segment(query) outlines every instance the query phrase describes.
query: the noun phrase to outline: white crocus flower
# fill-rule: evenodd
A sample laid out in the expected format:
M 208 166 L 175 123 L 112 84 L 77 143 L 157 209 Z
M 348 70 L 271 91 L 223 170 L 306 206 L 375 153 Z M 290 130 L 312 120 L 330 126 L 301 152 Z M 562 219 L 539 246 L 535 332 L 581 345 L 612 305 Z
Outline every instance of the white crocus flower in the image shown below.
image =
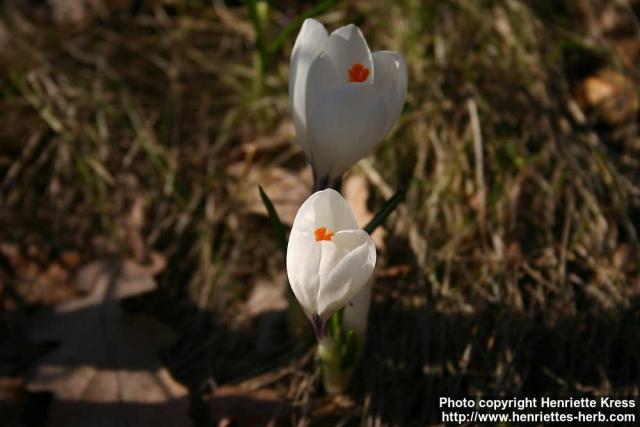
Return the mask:
M 293 291 L 308 317 L 313 321 L 317 334 L 322 335 L 322 328 L 331 315 L 354 299 L 367 284 L 375 266 L 376 258 L 375 244 L 365 231 L 358 228 L 354 215 L 343 197 L 335 190 L 327 189 L 313 194 L 303 203 L 294 220 L 288 244 L 286 261 L 288 278 Z
M 341 176 L 348 168 L 366 155 L 384 136 L 398 119 L 405 102 L 407 87 L 407 71 L 403 57 L 398 52 L 390 51 L 371 52 L 359 28 L 352 24 L 340 28 L 329 35 L 321 23 L 313 19 L 307 19 L 303 24 L 292 51 L 289 75 L 289 93 L 297 138 L 312 166 L 317 182 L 327 183 Z

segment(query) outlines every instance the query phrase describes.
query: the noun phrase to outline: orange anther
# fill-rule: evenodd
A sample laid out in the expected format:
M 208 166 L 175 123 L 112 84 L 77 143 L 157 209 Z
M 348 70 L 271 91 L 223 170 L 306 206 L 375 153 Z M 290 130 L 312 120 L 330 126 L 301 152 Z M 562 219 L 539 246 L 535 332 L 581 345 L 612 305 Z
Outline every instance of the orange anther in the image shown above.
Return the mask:
M 367 78 L 369 74 L 369 70 L 360 63 L 357 63 L 352 65 L 351 69 L 348 71 L 349 77 L 350 82 L 364 82 Z
M 334 232 L 331 230 L 327 231 L 326 227 L 320 227 L 315 230 L 315 240 L 318 241 L 331 241 L 332 237 L 334 236 Z

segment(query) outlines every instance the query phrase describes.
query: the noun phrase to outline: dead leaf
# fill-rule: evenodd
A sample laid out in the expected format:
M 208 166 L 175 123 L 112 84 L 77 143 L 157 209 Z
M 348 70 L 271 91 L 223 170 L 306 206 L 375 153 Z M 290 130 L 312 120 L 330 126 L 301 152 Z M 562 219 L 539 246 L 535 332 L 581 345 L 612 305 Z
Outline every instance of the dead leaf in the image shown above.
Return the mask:
M 0 253 L 7 258 L 15 274 L 15 288 L 22 298 L 32 304 L 54 304 L 74 296 L 74 292 L 70 283 L 70 268 L 57 260 L 50 261 L 43 267 L 40 260 L 43 256 L 39 248 L 33 246 L 25 249 L 11 243 L 0 243 Z
M 116 220 L 115 234 L 121 241 L 126 241 L 129 248 L 131 248 L 133 258 L 137 260 L 144 260 L 149 251 L 147 247 L 144 235 L 145 219 L 145 209 L 146 199 L 142 196 L 138 196 L 133 199 L 126 215 L 119 216 Z
M 241 195 L 244 206 L 246 212 L 267 216 L 267 211 L 260 197 L 258 186 L 262 186 L 276 208 L 281 220 L 284 224 L 291 225 L 299 208 L 311 193 L 312 181 L 312 175 L 310 169 L 306 167 L 296 172 L 280 167 L 274 167 L 262 169 L 254 165 L 248 169 L 243 161 L 229 166 L 228 173 L 232 176 L 236 177 L 246 191 Z
M 23 393 L 23 384 L 21 378 L 13 377 L 3 377 L 0 372 L 0 419 L 4 423 L 1 425 L 8 427 L 19 427 L 23 426 L 20 415 L 23 410 L 25 397 L 26 393 Z
M 245 311 L 249 317 L 255 317 L 261 314 L 273 311 L 280 311 L 286 309 L 288 304 L 284 287 L 284 281 L 275 284 L 269 281 L 263 280 L 258 280 L 251 292 L 245 304 Z
M 27 389 L 33 392 L 50 392 L 55 396 L 48 417 L 48 426 L 134 425 L 139 426 L 178 426 L 189 425 L 187 390 L 174 380 L 158 358 L 157 353 L 160 342 L 166 341 L 167 331 L 151 319 L 128 314 L 121 309 L 119 300 L 125 297 L 140 294 L 155 289 L 156 285 L 148 269 L 129 261 L 100 260 L 83 267 L 77 274 L 76 287 L 87 295 L 58 305 L 50 312 L 36 317 L 30 329 L 30 338 L 36 342 L 55 341 L 60 343 L 58 348 L 41 359 L 27 381 Z
M 70 269 L 74 269 L 78 267 L 80 263 L 81 258 L 79 253 L 75 251 L 70 250 L 66 250 L 61 253 L 60 257 L 62 262 L 64 266 Z
M 22 378 L 16 377 L 8 377 L 0 376 L 0 401 L 10 402 L 14 402 L 19 400 L 24 386 L 23 383 Z
M 597 73 L 584 79 L 576 88 L 576 99 L 581 108 L 594 117 L 595 121 L 600 121 L 612 126 L 624 124 L 635 119 L 639 109 L 638 95 L 632 80 L 620 73 L 612 70 L 602 70 Z
M 88 264 L 77 272 L 74 287 L 81 292 L 90 293 L 90 301 L 82 298 L 82 304 L 88 303 L 92 304 L 101 302 L 103 298 L 120 299 L 155 290 L 156 286 L 153 276 L 155 268 L 144 267 L 130 260 L 103 260 Z M 114 293 L 111 295 L 101 294 L 108 291 Z
M 286 281 L 284 279 L 272 282 L 265 280 L 258 280 L 254 286 L 242 310 L 244 317 L 248 320 L 255 320 L 256 334 L 256 351 L 260 354 L 267 354 L 277 349 L 277 346 L 283 333 L 283 315 L 288 305 L 285 286 Z

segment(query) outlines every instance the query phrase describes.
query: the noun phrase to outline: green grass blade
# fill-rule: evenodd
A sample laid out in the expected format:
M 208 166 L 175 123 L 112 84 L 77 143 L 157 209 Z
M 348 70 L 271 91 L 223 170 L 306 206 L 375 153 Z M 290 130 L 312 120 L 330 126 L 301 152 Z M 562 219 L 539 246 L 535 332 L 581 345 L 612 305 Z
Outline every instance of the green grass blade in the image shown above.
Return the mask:
M 273 229 L 276 235 L 277 240 L 282 252 L 286 256 L 287 246 L 287 242 L 285 228 L 278 215 L 273 204 L 261 186 L 259 186 L 260 195 L 263 202 L 268 212 L 270 221 Z
M 403 201 L 406 195 L 406 189 L 401 189 L 395 193 L 376 214 L 372 220 L 363 228 L 367 233 L 371 234 L 376 228 L 382 224 L 391 213 L 395 210 L 399 203 Z
M 254 28 L 256 45 L 263 59 L 267 53 L 266 44 L 267 46 L 266 33 L 266 24 L 268 20 L 268 3 L 256 0 L 250 0 L 247 4 L 250 18 Z

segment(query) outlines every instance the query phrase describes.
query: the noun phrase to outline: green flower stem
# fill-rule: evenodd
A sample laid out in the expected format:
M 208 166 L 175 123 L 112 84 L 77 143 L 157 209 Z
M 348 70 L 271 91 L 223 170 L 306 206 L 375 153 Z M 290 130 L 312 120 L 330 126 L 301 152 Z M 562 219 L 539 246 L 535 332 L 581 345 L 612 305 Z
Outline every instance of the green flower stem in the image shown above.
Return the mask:
M 329 337 L 324 337 L 319 342 L 317 350 L 321 368 L 324 388 L 327 394 L 337 394 L 345 392 L 349 385 L 353 374 L 353 367 L 343 367 L 343 356 L 339 346 Z

